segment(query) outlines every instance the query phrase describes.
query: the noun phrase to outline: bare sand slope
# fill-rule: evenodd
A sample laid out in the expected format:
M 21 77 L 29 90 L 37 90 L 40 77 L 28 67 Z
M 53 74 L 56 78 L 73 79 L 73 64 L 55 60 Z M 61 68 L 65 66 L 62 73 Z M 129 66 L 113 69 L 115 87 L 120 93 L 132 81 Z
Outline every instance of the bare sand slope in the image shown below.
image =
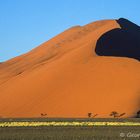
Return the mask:
M 110 111 L 116 111 L 120 113 L 126 112 L 125 117 L 131 117 L 139 110 L 140 88 L 140 62 L 134 59 L 118 57 L 109 57 L 97 56 L 95 52 L 95 48 L 97 40 L 103 33 L 115 28 L 120 28 L 118 24 L 115 20 L 102 20 L 104 21 L 99 21 L 83 26 L 76 26 L 69 29 L 27 53 L 0 64 L 0 116 L 5 117 L 39 117 L 41 113 L 47 113 L 49 117 L 86 117 L 88 112 L 98 113 L 98 117 L 109 117 Z

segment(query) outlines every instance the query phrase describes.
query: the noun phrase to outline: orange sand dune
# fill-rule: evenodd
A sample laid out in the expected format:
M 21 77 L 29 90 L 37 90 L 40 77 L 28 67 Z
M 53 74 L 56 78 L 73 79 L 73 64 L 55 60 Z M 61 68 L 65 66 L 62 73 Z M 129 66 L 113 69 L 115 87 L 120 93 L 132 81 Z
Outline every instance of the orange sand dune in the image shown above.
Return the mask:
M 110 117 L 109 115 L 111 111 L 116 111 L 120 113 L 126 112 L 125 117 L 132 117 L 139 110 L 140 88 L 140 62 L 134 59 L 118 57 L 107 57 L 97 56 L 94 50 L 98 38 L 104 33 L 115 28 L 120 28 L 115 20 L 102 20 L 104 21 L 99 21 L 83 26 L 76 26 L 69 29 L 58 35 L 52 39 L 44 43 L 38 47 L 27 53 L 7 61 L 0 64 L 0 116 L 5 117 L 40 117 L 40 113 L 47 113 L 49 117 L 87 117 L 87 113 L 90 112 L 99 114 L 98 117 Z

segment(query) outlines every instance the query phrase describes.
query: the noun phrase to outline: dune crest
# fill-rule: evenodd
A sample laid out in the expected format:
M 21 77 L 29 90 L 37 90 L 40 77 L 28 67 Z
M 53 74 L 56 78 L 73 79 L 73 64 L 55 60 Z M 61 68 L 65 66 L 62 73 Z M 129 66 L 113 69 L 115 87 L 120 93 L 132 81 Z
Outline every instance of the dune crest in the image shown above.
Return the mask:
M 110 117 L 109 115 L 112 111 L 116 111 L 120 113 L 127 113 L 122 117 L 133 117 L 139 108 L 140 90 L 140 62 L 132 58 L 109 56 L 100 56 L 95 52 L 97 40 L 105 33 L 116 28 L 121 28 L 116 20 L 103 20 L 88 24 L 84 26 L 75 26 L 67 30 L 48 41 L 44 43 L 27 53 L 7 61 L 0 64 L 0 116 L 5 117 L 40 117 L 40 113 L 46 113 L 50 117 L 86 117 L 89 112 L 97 113 L 99 117 Z

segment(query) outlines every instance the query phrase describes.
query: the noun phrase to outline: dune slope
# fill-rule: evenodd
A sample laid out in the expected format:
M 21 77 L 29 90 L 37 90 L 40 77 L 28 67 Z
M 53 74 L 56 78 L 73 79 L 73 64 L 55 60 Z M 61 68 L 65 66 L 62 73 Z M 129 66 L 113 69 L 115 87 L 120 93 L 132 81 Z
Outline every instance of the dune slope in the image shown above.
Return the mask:
M 110 112 L 114 111 L 127 114 L 123 117 L 132 117 L 139 110 L 140 88 L 140 62 L 132 58 L 108 56 L 98 56 L 95 52 L 96 43 L 100 36 L 110 30 L 117 28 L 121 28 L 115 20 L 103 20 L 101 21 L 97 21 L 84 26 L 76 26 L 67 30 L 25 54 L 9 60 L 0 64 L 0 116 L 5 117 L 40 117 L 40 113 L 47 113 L 49 117 L 87 117 L 87 113 L 90 112 L 98 114 L 98 117 L 109 117 Z

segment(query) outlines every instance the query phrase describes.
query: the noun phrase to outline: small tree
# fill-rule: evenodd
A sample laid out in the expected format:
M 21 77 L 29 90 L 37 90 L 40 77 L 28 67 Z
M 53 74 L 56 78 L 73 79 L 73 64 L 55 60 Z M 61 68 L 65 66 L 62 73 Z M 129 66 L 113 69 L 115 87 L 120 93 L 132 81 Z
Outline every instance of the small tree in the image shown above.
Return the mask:
M 119 118 L 125 115 L 127 113 L 123 113 L 119 114 L 118 112 L 114 111 L 112 111 L 110 115 L 111 116 L 113 116 L 115 118 Z
M 90 118 L 92 117 L 92 113 L 90 111 L 88 114 L 89 119 Z
M 42 113 L 41 112 L 41 117 L 46 117 L 47 115 L 48 114 Z
M 139 118 L 140 118 L 140 109 L 137 113 L 136 117 Z
M 114 111 L 112 111 L 110 115 L 111 116 L 115 117 L 114 118 L 118 117 L 119 113 L 118 115 L 118 112 Z

